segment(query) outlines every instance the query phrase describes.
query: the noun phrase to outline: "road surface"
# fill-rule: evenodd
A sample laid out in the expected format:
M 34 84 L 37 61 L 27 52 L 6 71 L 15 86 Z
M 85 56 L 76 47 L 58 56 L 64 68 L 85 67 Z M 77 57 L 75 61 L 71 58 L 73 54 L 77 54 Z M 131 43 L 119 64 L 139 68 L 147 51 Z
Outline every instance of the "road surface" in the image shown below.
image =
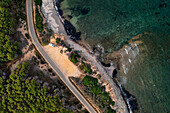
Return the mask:
M 51 67 L 58 75 L 60 78 L 65 84 L 69 89 L 77 98 L 85 107 L 88 111 L 92 113 L 96 113 L 95 109 L 89 104 L 89 103 L 80 93 L 75 87 L 69 80 L 68 77 L 64 76 L 57 66 L 55 64 L 50 58 L 45 51 L 44 51 L 37 38 L 37 36 L 35 32 L 34 26 L 33 19 L 32 0 L 26 0 L 26 6 L 27 18 L 28 30 L 30 35 L 32 39 L 32 41 L 36 48 L 42 56 Z

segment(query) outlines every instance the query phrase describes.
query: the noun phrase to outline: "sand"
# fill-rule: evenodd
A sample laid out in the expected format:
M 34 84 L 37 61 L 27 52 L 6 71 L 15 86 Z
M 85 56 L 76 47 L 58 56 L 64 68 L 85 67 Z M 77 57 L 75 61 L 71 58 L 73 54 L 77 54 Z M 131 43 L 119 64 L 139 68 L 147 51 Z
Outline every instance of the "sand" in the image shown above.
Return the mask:
M 66 49 L 60 46 L 59 48 L 59 46 L 55 47 L 52 47 L 48 45 L 46 46 L 43 47 L 43 48 L 45 51 L 54 62 L 59 68 L 63 74 L 67 76 L 68 77 L 72 77 L 70 76 L 75 77 L 80 77 L 82 73 L 78 70 L 77 66 L 76 66 L 71 62 L 66 54 L 66 53 L 63 52 L 61 55 L 60 51 Z

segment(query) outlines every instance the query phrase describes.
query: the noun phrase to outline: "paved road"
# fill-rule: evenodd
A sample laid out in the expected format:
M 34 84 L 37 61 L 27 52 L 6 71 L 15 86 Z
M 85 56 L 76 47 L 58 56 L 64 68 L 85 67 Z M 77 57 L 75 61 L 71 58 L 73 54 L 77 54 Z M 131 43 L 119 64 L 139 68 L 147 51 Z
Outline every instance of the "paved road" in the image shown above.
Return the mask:
M 69 80 L 66 76 L 64 76 L 57 66 L 55 64 L 50 58 L 47 54 L 43 49 L 40 44 L 38 40 L 35 32 L 33 20 L 32 7 L 32 0 L 26 0 L 26 4 L 27 18 L 28 30 L 30 35 L 32 39 L 32 41 L 36 48 L 40 53 L 46 61 L 51 67 L 58 75 L 60 78 L 70 90 L 78 99 L 86 108 L 89 112 L 93 113 L 97 113 L 96 112 L 94 109 L 87 101 L 74 86 Z

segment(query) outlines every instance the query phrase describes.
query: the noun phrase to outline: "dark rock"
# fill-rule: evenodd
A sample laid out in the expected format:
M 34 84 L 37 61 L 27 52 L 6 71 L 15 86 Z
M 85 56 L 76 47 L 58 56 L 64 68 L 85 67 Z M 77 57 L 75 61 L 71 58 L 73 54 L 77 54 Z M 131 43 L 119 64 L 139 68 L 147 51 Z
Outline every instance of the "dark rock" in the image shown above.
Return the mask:
M 81 32 L 78 32 L 74 34 L 70 37 L 74 40 L 80 40 Z
M 52 71 L 51 67 L 50 69 L 48 69 L 49 72 L 53 72 Z
M 114 79 L 117 75 L 117 70 L 115 69 L 112 74 L 112 76 Z
M 58 9 L 59 15 L 62 16 L 63 15 L 63 11 L 60 9 Z
M 60 50 L 60 53 L 63 54 L 63 50 Z
M 53 74 L 52 72 L 52 76 L 55 76 L 54 72 Z
M 137 101 L 135 97 L 136 96 L 134 96 L 131 94 L 126 90 L 122 87 L 122 92 L 123 96 L 126 101 L 128 100 L 130 105 L 130 108 L 133 112 L 138 110 L 138 106 Z
M 76 32 L 76 30 L 74 26 L 67 20 L 64 21 L 64 26 L 68 35 L 74 35 Z
M 102 65 L 106 67 L 110 67 L 111 66 L 109 62 L 109 64 L 107 64 L 103 62 L 101 62 Z
M 64 23 L 64 27 L 66 31 L 67 34 L 72 36 L 70 37 L 74 40 L 80 40 L 81 32 L 76 32 L 76 28 L 67 20 L 65 20 Z
M 41 64 L 45 64 L 45 63 L 41 58 Z

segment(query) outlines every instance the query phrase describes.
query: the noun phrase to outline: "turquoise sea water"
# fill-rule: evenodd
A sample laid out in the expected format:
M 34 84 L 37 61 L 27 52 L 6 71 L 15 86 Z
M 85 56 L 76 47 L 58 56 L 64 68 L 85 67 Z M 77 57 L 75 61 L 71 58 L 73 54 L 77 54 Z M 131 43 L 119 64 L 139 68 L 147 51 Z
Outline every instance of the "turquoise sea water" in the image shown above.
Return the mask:
M 151 35 L 143 35 L 139 40 L 143 42 L 143 46 L 145 50 L 139 53 L 138 59 L 138 63 L 134 64 L 135 68 L 130 69 L 126 76 L 127 78 L 127 82 L 123 84 L 126 90 L 127 90 L 133 95 L 137 98 L 138 108 L 139 110 L 136 112 L 143 113 L 170 113 L 170 70 L 170 45 L 170 2 L 167 0 L 64 0 L 61 4 L 61 8 L 63 11 L 63 16 L 67 19 L 76 27 L 77 31 L 81 31 L 81 37 L 82 41 L 88 43 L 92 46 L 98 44 L 102 45 L 107 53 L 112 52 L 121 48 L 128 40 L 137 35 L 146 32 L 151 33 Z

